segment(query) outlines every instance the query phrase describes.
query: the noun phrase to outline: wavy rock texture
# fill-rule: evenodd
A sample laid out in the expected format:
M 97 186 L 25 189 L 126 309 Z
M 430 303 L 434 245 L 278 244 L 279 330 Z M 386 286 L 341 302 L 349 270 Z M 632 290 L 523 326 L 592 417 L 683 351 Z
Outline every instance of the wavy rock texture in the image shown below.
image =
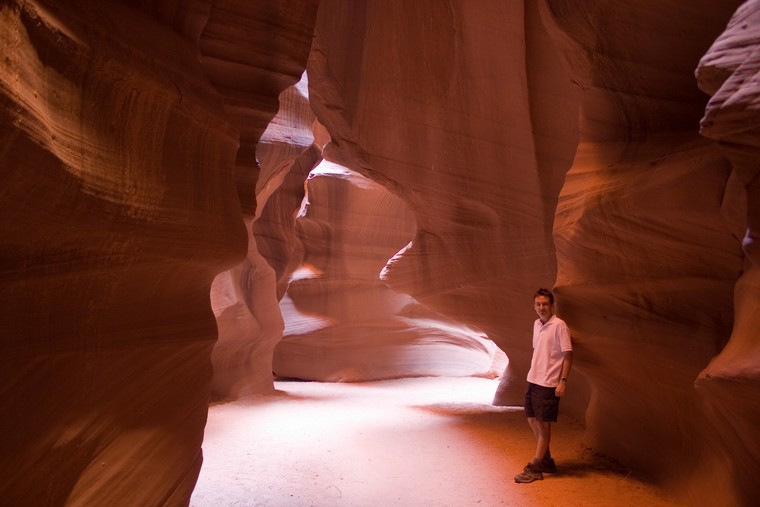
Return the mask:
M 317 5 L 317 0 L 261 1 L 253 2 L 237 0 L 215 4 L 199 46 L 204 64 L 209 71 L 211 81 L 224 97 L 226 112 L 241 136 L 235 166 L 236 181 L 248 236 L 247 256 L 243 262 L 216 278 L 212 288 L 211 299 L 219 330 L 219 340 L 212 357 L 215 372 L 212 390 L 216 397 L 235 397 L 272 390 L 271 361 L 272 349 L 281 336 L 283 326 L 275 290 L 275 273 L 259 252 L 253 229 L 262 207 L 287 175 L 291 165 L 313 142 L 310 129 L 313 116 L 304 97 L 305 84 L 291 88 L 280 96 L 280 92 L 301 80 L 309 49 Z
M 708 443 L 726 439 L 737 444 L 751 427 L 756 405 L 750 402 L 733 423 L 721 422 L 693 387 L 698 374 L 726 343 L 733 327 L 733 289 L 743 268 L 744 195 L 733 166 L 714 144 L 700 137 L 697 127 L 708 98 L 697 88 L 693 69 L 740 3 L 556 1 L 515 3 L 416 2 L 413 7 L 401 2 L 342 2 L 325 0 L 321 4 L 309 66 L 312 106 L 334 141 L 325 148 L 325 155 L 394 190 L 413 210 L 418 226 L 412 245 L 386 266 L 386 283 L 449 317 L 482 328 L 511 358 L 495 403 L 519 403 L 529 356 L 530 293 L 538 286 L 556 284 L 560 311 L 572 328 L 578 348 L 573 396 L 565 406 L 585 413 L 589 441 L 599 449 L 672 486 L 689 498 L 740 503 L 755 492 L 749 479 L 756 467 L 742 465 L 758 461 L 753 446 L 730 459 L 732 445 Z M 730 386 L 743 398 L 754 391 L 736 381 Z M 734 463 L 719 473 L 714 465 L 722 460 Z M 751 297 L 746 308 L 757 310 Z
M 474 325 L 488 334 L 510 357 L 508 376 L 520 378 L 520 385 L 506 383 L 502 401 L 517 403 L 523 397 L 523 383 L 530 355 L 530 339 L 525 335 L 533 316 L 530 296 L 537 287 L 554 283 L 555 271 L 551 233 L 556 197 L 575 149 L 577 108 L 573 90 L 555 51 L 549 45 L 533 2 L 526 11 L 520 2 L 485 1 L 481 2 L 344 2 L 328 0 L 321 2 L 314 43 L 308 66 L 312 107 L 334 141 L 325 148 L 325 157 L 355 170 L 389 188 L 405 201 L 416 217 L 417 229 L 411 246 L 386 267 L 385 280 L 394 290 L 405 292 L 432 309 L 466 325 Z
M 577 370 L 585 376 L 591 388 L 587 413 L 588 439 L 593 446 L 681 490 L 694 504 L 744 505 L 750 491 L 748 479 L 756 474 L 756 466 L 745 466 L 748 458 L 758 460 L 757 446 L 730 457 L 732 446 L 712 445 L 717 441 L 731 442 L 739 428 L 745 440 L 756 442 L 746 431 L 747 404 L 738 422 L 718 421 L 693 388 L 699 371 L 724 347 L 733 326 L 733 289 L 744 263 L 739 241 L 745 224 L 742 209 L 744 198 L 732 167 L 714 144 L 699 138 L 697 126 L 707 100 L 697 89 L 692 71 L 738 2 L 705 2 L 700 10 L 681 2 L 642 2 L 628 5 L 599 2 L 548 1 L 544 10 L 574 79 L 581 87 L 581 139 L 576 157 L 560 195 L 554 231 L 558 262 L 557 293 L 576 342 Z M 749 413 L 757 414 L 757 404 L 750 403 Z
M 696 386 L 705 401 L 705 410 L 722 445 L 711 438 L 709 442 L 714 454 L 705 468 L 705 476 L 724 476 L 728 492 L 735 492 L 737 503 L 751 505 L 760 497 L 760 487 L 756 480 L 760 472 L 760 436 L 757 431 L 760 420 L 760 343 L 757 332 L 760 326 L 760 250 L 757 243 L 760 230 L 760 89 L 760 1 L 752 0 L 740 7 L 724 31 L 700 62 L 697 75 L 701 89 L 712 96 L 701 124 L 701 134 L 716 141 L 734 169 L 732 183 L 743 190 L 746 207 L 746 232 L 742 244 L 745 256 L 744 271 L 734 290 L 735 311 L 733 331 L 725 347 L 700 374 Z
M 269 244 L 289 235 L 278 227 L 268 227 L 272 222 L 264 210 L 288 210 L 287 202 L 276 199 L 273 206 L 266 207 L 273 194 L 281 194 L 284 181 L 303 188 L 304 173 L 293 168 L 313 165 L 315 161 L 312 130 L 314 116 L 309 107 L 305 79 L 288 89 L 280 96 L 280 110 L 261 137 L 257 147 L 257 156 L 260 166 L 255 197 L 256 215 L 244 218 L 249 236 L 247 259 L 243 263 L 219 275 L 212 286 L 211 299 L 219 330 L 219 337 L 212 356 L 214 375 L 212 393 L 215 397 L 232 398 L 274 390 L 271 371 L 273 348 L 282 337 L 284 323 L 280 311 L 277 284 L 276 260 L 280 259 L 287 263 L 299 259 L 289 249 L 279 250 L 272 256 L 264 257 L 259 251 L 261 244 L 265 253 L 272 249 Z M 283 222 L 293 230 L 293 212 L 291 207 L 290 219 Z M 293 208 L 301 205 L 297 196 Z M 295 183 L 290 173 L 297 174 Z
M 758 497 L 758 310 L 760 282 L 757 265 L 758 177 L 758 0 L 739 5 L 739 0 L 546 1 L 260 0 L 94 2 L 17 0 L 0 3 L 0 128 L 1 389 L 5 411 L 0 427 L 0 499 L 10 505 L 185 505 L 197 478 L 209 392 L 233 397 L 271 389 L 271 371 L 339 380 L 449 371 L 450 357 L 468 373 L 490 371 L 493 353 L 478 328 L 511 358 L 494 403 L 520 404 L 530 351 L 531 293 L 539 286 L 556 286 L 560 309 L 576 340 L 576 365 L 565 410 L 584 416 L 592 446 L 680 490 L 689 504 L 752 505 Z M 310 180 L 310 212 L 298 218 L 306 175 L 323 158 L 359 173 L 320 174 Z M 280 94 L 300 80 L 308 60 L 311 115 L 301 85 Z M 273 353 L 282 332 L 288 339 Z
M 0 71 L 1 157 L 0 185 L 2 278 L 0 304 L 3 328 L 0 386 L 5 405 L 0 431 L 0 499 L 8 505 L 186 505 L 201 464 L 201 445 L 212 373 L 209 359 L 217 332 L 208 294 L 214 277 L 244 257 L 246 236 L 241 216 L 234 171 L 244 183 L 253 164 L 240 148 L 253 145 L 275 113 L 278 94 L 301 77 L 309 47 L 316 4 L 303 2 L 195 2 L 135 2 L 131 8 L 119 2 L 17 2 L 0 4 L 0 38 L 5 49 Z
M 275 350 L 273 369 L 278 376 L 323 381 L 363 381 L 401 377 L 445 375 L 458 376 L 497 376 L 504 368 L 503 353 L 483 334 L 432 312 L 409 296 L 399 294 L 380 281 L 380 274 L 388 259 L 410 241 L 416 229 L 414 217 L 404 203 L 381 186 L 342 166 L 324 160 L 311 173 L 307 182 L 307 199 L 295 224 L 304 250 L 302 264 L 292 277 L 281 305 L 285 322 L 284 337 Z

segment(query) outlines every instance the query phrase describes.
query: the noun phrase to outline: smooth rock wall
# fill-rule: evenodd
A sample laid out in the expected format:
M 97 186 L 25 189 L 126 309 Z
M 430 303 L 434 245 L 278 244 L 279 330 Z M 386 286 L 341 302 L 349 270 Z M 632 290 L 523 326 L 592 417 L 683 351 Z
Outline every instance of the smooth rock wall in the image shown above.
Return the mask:
M 214 371 L 212 395 L 219 398 L 234 398 L 273 390 L 272 363 L 273 350 L 282 337 L 284 324 L 279 306 L 282 293 L 277 290 L 280 278 L 286 274 L 277 272 L 278 263 L 288 264 L 297 262 L 298 256 L 288 249 L 277 249 L 283 239 L 293 236 L 293 210 L 280 195 L 294 186 L 303 189 L 304 172 L 296 170 L 305 164 L 309 167 L 316 162 L 317 153 L 312 147 L 314 140 L 311 128 L 315 118 L 309 107 L 305 76 L 299 83 L 290 87 L 281 94 L 279 112 L 272 120 L 257 145 L 257 160 L 260 167 L 256 182 L 256 213 L 244 218 L 249 237 L 247 259 L 240 264 L 218 276 L 212 286 L 211 299 L 219 330 L 219 337 L 212 356 Z M 271 220 L 270 213 L 279 218 L 279 210 L 292 217 L 281 222 Z M 293 181 L 293 174 L 300 174 L 300 181 Z M 296 209 L 300 204 L 300 200 L 292 205 Z M 271 197 L 275 202 L 268 206 Z
M 271 388 L 271 354 L 281 332 L 296 339 L 290 361 L 304 365 L 319 346 L 298 342 L 305 326 L 318 335 L 351 298 L 351 276 L 371 302 L 389 302 L 379 330 L 393 321 L 420 327 L 431 319 L 449 335 L 430 334 L 446 350 L 451 335 L 468 344 L 471 329 L 480 329 L 511 357 L 495 403 L 520 404 L 530 351 L 531 293 L 539 286 L 557 286 L 558 307 L 576 338 L 576 364 L 564 410 L 586 417 L 589 444 L 679 490 L 689 504 L 753 505 L 758 493 L 758 380 L 757 165 L 757 0 L 746 2 L 726 29 L 739 0 L 658 1 L 546 0 L 538 2 L 403 0 L 89 2 L 16 0 L 0 3 L 0 216 L 0 389 L 6 407 L 0 427 L 0 499 L 11 505 L 186 505 L 202 461 L 201 444 L 209 395 L 238 396 Z M 376 239 L 367 224 L 383 216 L 399 218 L 400 206 L 380 207 L 361 231 L 328 200 L 320 215 L 297 224 L 305 174 L 323 157 L 382 185 L 406 205 L 414 221 Z M 333 379 L 356 379 L 355 365 L 374 375 L 365 347 L 388 337 L 377 335 L 375 341 L 321 344 L 333 354 L 320 371 Z M 369 264 L 356 261 L 362 235 L 381 241 Z M 290 89 L 303 75 L 307 55 L 314 123 L 302 90 Z M 366 331 L 366 308 L 360 306 L 338 324 Z M 413 353 L 404 368 L 438 368 Z M 346 243 L 319 240 L 334 231 L 349 232 Z M 474 365 L 488 354 L 475 332 Z M 383 347 L 385 372 L 395 367 L 392 349 Z M 318 271 L 331 275 L 315 283 L 308 275 Z M 327 196 L 340 187 L 333 181 L 323 185 Z M 414 341 L 404 330 L 399 350 Z
M 720 420 L 716 394 L 700 395 L 693 385 L 700 372 L 727 344 L 734 322 L 734 287 L 745 263 L 741 245 L 745 223 L 744 192 L 734 163 L 698 131 L 708 98 L 699 89 L 693 72 L 740 2 L 638 2 L 575 1 L 452 3 L 352 2 L 322 1 L 309 66 L 312 107 L 333 138 L 324 156 L 363 173 L 403 198 L 415 214 L 418 228 L 411 246 L 387 264 L 384 278 L 393 289 L 407 293 L 445 315 L 483 329 L 511 358 L 495 402 L 519 405 L 529 356 L 530 294 L 540 285 L 556 285 L 559 313 L 569 322 L 578 347 L 567 411 L 585 416 L 590 444 L 678 491 L 688 500 L 742 502 L 754 492 L 755 439 L 744 433 L 757 425 L 752 402 L 729 422 Z M 738 289 L 740 327 L 756 315 L 751 276 L 746 274 Z M 731 383 L 700 381 L 701 387 L 749 399 L 753 387 L 731 373 Z M 750 344 L 739 336 L 728 350 L 747 351 Z M 750 448 L 734 455 L 731 449 L 746 437 Z M 716 360 L 703 376 L 705 380 L 724 361 Z
M 381 281 L 381 273 L 389 258 L 408 244 L 416 229 L 414 217 L 403 201 L 381 186 L 349 169 L 323 160 L 310 174 L 306 183 L 306 198 L 294 224 L 303 252 L 301 264 L 291 277 L 281 305 L 285 328 L 282 341 L 275 348 L 273 371 L 277 376 L 322 381 L 362 381 L 415 376 L 497 376 L 505 366 L 503 354 L 483 333 L 437 314 L 407 295 L 398 293 Z
M 696 388 L 702 398 L 704 410 L 711 425 L 709 434 L 720 436 L 707 441 L 713 452 L 703 469 L 705 485 L 715 476 L 724 477 L 727 493 L 724 498 L 735 499 L 738 504 L 751 505 L 760 497 L 760 486 L 757 481 L 760 471 L 760 344 L 757 331 L 760 327 L 760 261 L 758 238 L 760 231 L 760 81 L 760 1 L 752 0 L 742 5 L 699 64 L 697 75 L 700 88 L 711 96 L 701 123 L 702 136 L 718 141 L 719 148 L 732 164 L 733 170 L 731 184 L 740 189 L 735 211 L 745 210 L 746 230 L 741 243 L 745 257 L 744 270 L 734 289 L 734 326 L 728 343 L 697 377 Z
M 576 147 L 577 104 L 574 90 L 544 31 L 535 2 L 523 2 L 353 1 L 326 0 L 321 2 L 309 64 L 311 106 L 334 140 L 325 147 L 325 157 L 381 183 L 405 201 L 415 216 L 417 228 L 412 245 L 387 265 L 384 279 L 392 289 L 409 294 L 425 305 L 457 321 L 483 330 L 509 355 L 510 372 L 520 383 L 506 383 L 505 392 L 499 396 L 501 403 L 519 403 L 530 354 L 530 326 L 534 316 L 531 295 L 540 286 L 551 286 L 555 278 L 555 263 L 551 233 L 557 194 Z
M 0 430 L 0 497 L 6 505 L 186 505 L 202 462 L 201 445 L 212 378 L 210 356 L 218 332 L 208 299 L 213 278 L 245 257 L 246 236 L 236 182 L 250 181 L 252 164 L 239 147 L 254 145 L 276 111 L 278 94 L 302 75 L 311 39 L 315 2 L 199 2 L 51 2 L 13 1 L 0 4 L 0 44 L 4 48 L 0 71 L 0 183 L 2 279 L 0 285 L 1 348 L 0 387 L 5 404 Z M 254 192 L 243 187 L 243 199 Z
M 740 238 L 743 234 L 742 192 L 734 182 L 732 167 L 715 144 L 699 136 L 698 125 L 708 98 L 697 89 L 694 68 L 735 9 L 738 2 L 704 2 L 699 10 L 684 2 L 653 2 L 623 3 L 552 0 L 544 3 L 545 19 L 575 81 L 581 86 L 580 141 L 576 157 L 560 195 L 555 226 L 558 272 L 556 291 L 576 344 L 575 371 L 586 377 L 591 388 L 586 420 L 588 441 L 593 447 L 679 491 L 693 504 L 740 505 L 741 489 L 731 485 L 737 476 L 754 473 L 754 467 L 715 466 L 714 441 L 727 439 L 735 431 L 731 424 L 713 424 L 693 384 L 698 374 L 725 345 L 733 325 L 733 289 L 744 266 Z

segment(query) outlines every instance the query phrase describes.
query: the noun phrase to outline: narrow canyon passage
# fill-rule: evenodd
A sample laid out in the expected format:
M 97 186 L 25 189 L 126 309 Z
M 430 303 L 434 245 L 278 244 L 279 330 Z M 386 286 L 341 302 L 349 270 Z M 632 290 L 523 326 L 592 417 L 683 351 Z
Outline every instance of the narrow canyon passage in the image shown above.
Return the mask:
M 552 447 L 560 472 L 530 484 L 515 484 L 513 479 L 533 454 L 533 438 L 520 408 L 492 406 L 491 401 L 499 379 L 429 377 L 360 383 L 276 382 L 276 393 L 211 405 L 203 446 L 205 460 L 190 505 L 194 507 L 245 506 L 555 506 L 676 506 L 659 489 L 637 480 L 584 450 L 581 424 L 561 416 L 554 433 Z

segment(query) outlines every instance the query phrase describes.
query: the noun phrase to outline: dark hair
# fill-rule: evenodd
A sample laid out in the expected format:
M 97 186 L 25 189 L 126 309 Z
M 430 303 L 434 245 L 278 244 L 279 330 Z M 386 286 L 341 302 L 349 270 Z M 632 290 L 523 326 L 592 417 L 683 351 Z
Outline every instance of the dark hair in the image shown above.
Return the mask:
M 537 297 L 541 296 L 548 297 L 550 302 L 550 304 L 554 304 L 554 296 L 550 290 L 543 288 L 539 288 L 534 295 L 534 299 Z

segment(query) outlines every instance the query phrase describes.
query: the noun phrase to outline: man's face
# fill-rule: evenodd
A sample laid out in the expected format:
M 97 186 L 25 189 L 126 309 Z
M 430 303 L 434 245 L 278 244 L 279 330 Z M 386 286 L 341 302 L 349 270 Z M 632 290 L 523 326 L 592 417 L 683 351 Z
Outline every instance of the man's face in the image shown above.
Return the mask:
M 534 299 L 534 307 L 539 318 L 543 323 L 549 320 L 553 314 L 553 308 L 548 296 L 536 296 Z

